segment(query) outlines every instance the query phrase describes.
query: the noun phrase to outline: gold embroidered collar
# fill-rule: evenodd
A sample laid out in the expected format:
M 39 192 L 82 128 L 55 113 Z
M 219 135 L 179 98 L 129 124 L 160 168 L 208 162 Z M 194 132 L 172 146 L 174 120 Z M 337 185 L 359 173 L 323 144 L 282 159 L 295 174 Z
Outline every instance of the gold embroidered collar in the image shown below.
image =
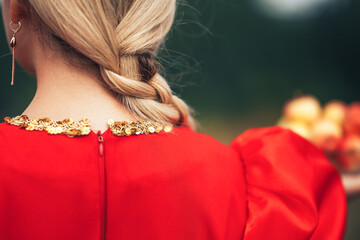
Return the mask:
M 55 121 L 48 118 L 36 118 L 32 119 L 25 115 L 20 115 L 12 118 L 8 117 L 4 118 L 5 122 L 11 125 L 15 125 L 30 131 L 36 130 L 41 131 L 46 131 L 50 134 L 61 134 L 66 135 L 70 137 L 88 135 L 91 131 L 91 127 L 89 119 L 85 118 L 77 122 L 73 121 L 71 118 L 65 119 L 61 121 Z M 143 134 L 147 135 L 151 133 L 158 133 L 162 131 L 167 132 L 172 131 L 172 125 L 167 125 L 154 122 L 150 122 L 132 121 L 129 122 L 125 121 L 115 121 L 111 119 L 108 121 L 108 125 L 112 133 L 116 136 L 124 136 L 139 135 Z

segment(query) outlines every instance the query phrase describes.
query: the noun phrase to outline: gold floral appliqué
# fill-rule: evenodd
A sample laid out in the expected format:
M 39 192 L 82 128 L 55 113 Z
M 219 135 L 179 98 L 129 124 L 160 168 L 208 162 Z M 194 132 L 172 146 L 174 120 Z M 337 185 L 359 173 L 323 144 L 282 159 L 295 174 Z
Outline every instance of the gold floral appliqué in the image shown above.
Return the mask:
M 48 118 L 36 118 L 32 119 L 25 115 L 20 115 L 12 118 L 8 117 L 4 118 L 5 122 L 11 125 L 19 126 L 21 128 L 31 131 L 37 130 L 38 131 L 46 131 L 50 134 L 62 134 L 71 137 L 88 135 L 91 131 L 91 127 L 89 119 L 85 118 L 77 122 L 72 120 L 71 118 L 65 119 L 61 121 L 55 121 Z M 108 125 L 112 133 L 116 136 L 124 136 L 139 135 L 143 134 L 158 133 L 162 131 L 167 132 L 172 131 L 172 125 L 166 125 L 158 123 L 152 122 L 128 121 L 119 121 L 109 120 Z

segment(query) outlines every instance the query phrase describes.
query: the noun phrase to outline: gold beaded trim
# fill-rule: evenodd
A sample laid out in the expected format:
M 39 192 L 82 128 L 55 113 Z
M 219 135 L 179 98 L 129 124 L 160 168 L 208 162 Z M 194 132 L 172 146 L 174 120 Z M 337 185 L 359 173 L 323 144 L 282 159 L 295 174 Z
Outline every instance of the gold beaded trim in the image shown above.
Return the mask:
M 143 134 L 147 135 L 150 133 L 159 133 L 160 131 L 169 132 L 173 129 L 171 125 L 165 125 L 153 122 L 145 122 L 143 123 L 139 121 L 125 122 L 127 121 L 115 121 L 111 119 L 108 122 L 109 127 L 112 133 L 117 136 L 123 136 L 138 135 Z
M 65 119 L 61 121 L 55 121 L 48 118 L 38 118 L 32 119 L 25 115 L 20 115 L 12 118 L 8 117 L 4 118 L 5 122 L 11 125 L 15 125 L 30 131 L 36 130 L 41 131 L 46 131 L 50 134 L 62 134 L 71 137 L 88 135 L 91 131 L 91 127 L 89 119 L 85 118 L 77 122 L 73 121 L 71 118 Z M 147 135 L 151 133 L 158 133 L 161 131 L 168 132 L 172 131 L 172 126 L 151 122 L 129 121 L 131 122 L 123 121 L 115 121 L 111 119 L 107 122 L 112 133 L 116 136 L 123 136 L 138 135 L 143 134 Z

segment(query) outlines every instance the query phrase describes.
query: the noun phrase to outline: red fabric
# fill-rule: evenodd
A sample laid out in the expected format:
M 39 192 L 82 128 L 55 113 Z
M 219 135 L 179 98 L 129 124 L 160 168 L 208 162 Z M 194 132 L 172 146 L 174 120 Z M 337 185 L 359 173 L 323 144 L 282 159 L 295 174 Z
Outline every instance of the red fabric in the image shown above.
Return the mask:
M 187 240 L 192 239 L 201 240 L 214 239 L 218 240 L 289 239 L 341 239 L 344 231 L 346 208 L 345 196 L 338 174 L 320 151 L 305 140 L 289 131 L 276 127 L 249 130 L 235 139 L 231 146 L 224 145 L 209 136 L 197 133 L 185 127 L 176 128 L 170 133 L 153 134 L 146 136 L 116 137 L 108 129 L 103 135 L 103 155 L 100 154 L 98 137 L 93 131 L 87 136 L 71 138 L 61 135 L 49 135 L 45 132 L 29 131 L 2 123 L 0 129 L 0 240 L 46 239 L 57 240 L 83 240 L 104 239 L 111 240 L 126 239 Z

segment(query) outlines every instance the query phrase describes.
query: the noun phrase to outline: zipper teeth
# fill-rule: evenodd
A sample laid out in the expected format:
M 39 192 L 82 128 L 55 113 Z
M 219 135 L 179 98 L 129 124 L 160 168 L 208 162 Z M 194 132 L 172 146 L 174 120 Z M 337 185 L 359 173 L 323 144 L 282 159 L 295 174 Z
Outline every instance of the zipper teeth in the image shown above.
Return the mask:
M 104 150 L 104 140 L 102 134 L 101 136 L 101 131 L 98 131 L 99 152 L 99 179 L 100 209 L 100 216 L 101 220 L 100 231 L 100 238 L 101 240 L 105 240 L 106 238 L 106 230 L 105 232 L 106 226 L 106 196 L 105 198 L 106 192 L 105 171 Z

